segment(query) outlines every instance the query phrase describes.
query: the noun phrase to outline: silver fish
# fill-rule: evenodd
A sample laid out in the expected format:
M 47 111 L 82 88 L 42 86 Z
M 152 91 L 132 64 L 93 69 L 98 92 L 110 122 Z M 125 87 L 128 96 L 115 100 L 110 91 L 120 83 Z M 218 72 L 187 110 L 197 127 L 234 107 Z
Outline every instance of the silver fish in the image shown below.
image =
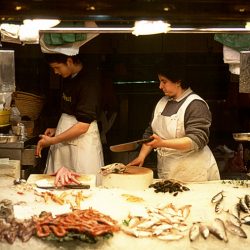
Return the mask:
M 189 232 L 189 237 L 190 241 L 193 241 L 198 238 L 200 232 L 199 228 L 199 224 L 197 223 L 193 223 L 193 224 L 190 229 Z
M 229 220 L 230 221 L 235 225 L 239 227 L 240 227 L 242 223 L 241 222 L 240 218 L 233 214 L 228 211 L 226 211 L 228 216 L 227 216 Z
M 234 225 L 231 221 L 227 220 L 225 222 L 225 226 L 227 230 L 233 234 L 238 235 L 238 236 L 243 238 L 247 238 L 247 236 L 245 232 L 241 227 Z
M 218 201 L 215 206 L 215 211 L 216 213 L 220 213 L 223 209 L 224 208 L 223 204 L 222 200 L 223 201 L 222 199 Z
M 240 203 L 239 202 L 235 204 L 232 209 L 231 213 L 235 215 L 236 217 L 240 218 L 240 211 L 241 211 L 240 207 Z
M 241 210 L 246 213 L 250 213 L 250 211 L 248 207 L 245 202 L 245 198 L 240 198 L 239 202 Z
M 217 218 L 216 217 L 215 222 L 212 226 L 208 226 L 209 230 L 209 232 L 218 238 L 218 239 L 223 240 L 226 242 L 228 242 L 228 239 L 224 223 L 221 219 Z
M 209 235 L 209 231 L 208 226 L 203 223 L 200 223 L 199 225 L 199 229 L 200 233 L 203 237 L 204 239 L 208 239 L 207 238 Z
M 216 203 L 222 200 L 224 196 L 223 195 L 223 191 L 220 192 L 216 194 L 216 195 L 212 197 L 211 201 L 212 203 Z
M 242 223 L 248 225 L 250 225 L 250 215 L 245 215 L 247 216 L 242 217 L 241 220 Z
M 249 210 L 250 208 L 250 195 L 246 194 L 248 195 L 245 195 L 244 199 L 245 197 L 245 203 L 247 206 Z

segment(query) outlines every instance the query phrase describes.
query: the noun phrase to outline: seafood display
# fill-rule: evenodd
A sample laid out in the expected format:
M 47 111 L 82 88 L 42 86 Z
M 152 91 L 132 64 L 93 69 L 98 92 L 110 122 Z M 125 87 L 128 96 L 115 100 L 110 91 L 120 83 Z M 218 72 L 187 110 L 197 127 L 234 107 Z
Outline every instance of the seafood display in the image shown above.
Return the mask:
M 205 243 L 208 249 L 212 249 L 218 245 L 225 246 L 220 249 L 235 249 L 236 246 L 243 250 L 249 244 L 250 222 L 250 201 L 249 190 L 245 184 L 236 186 L 235 183 L 216 184 L 210 183 L 205 184 L 200 183 L 196 184 L 184 183 L 173 180 L 160 180 L 144 190 L 131 190 L 96 187 L 85 190 L 48 190 L 40 189 L 29 183 L 18 183 L 10 188 L 10 199 L 0 199 L 0 248 L 3 249 L 8 243 L 10 250 L 15 249 L 11 247 L 28 246 L 34 245 L 38 242 L 46 248 L 47 244 L 55 248 L 63 242 L 68 241 L 63 244 L 72 244 L 72 250 L 74 244 L 99 243 L 93 246 L 89 245 L 85 249 L 109 250 L 112 248 L 124 250 L 116 239 L 135 243 L 133 247 L 138 248 L 141 242 L 144 250 L 159 249 L 202 249 L 201 245 Z M 2 192 L 3 197 L 8 197 Z M 148 241 L 149 245 L 145 247 Z M 77 238 L 78 242 L 74 242 Z
M 38 217 L 33 217 L 36 224 L 36 233 L 38 237 L 44 239 L 57 240 L 61 241 L 66 240 L 70 240 L 79 239 L 86 242 L 91 243 L 97 243 L 97 237 L 104 236 L 112 236 L 114 231 L 115 232 L 119 231 L 119 227 L 117 224 L 117 222 L 110 217 L 99 212 L 93 209 L 88 209 L 84 210 L 74 210 L 73 212 L 59 215 L 54 218 L 51 213 L 44 212 Z
M 14 217 L 12 200 L 5 199 L 0 201 L 0 242 L 2 242 L 6 241 L 10 244 L 13 244 L 16 239 L 19 238 L 22 242 L 26 242 L 31 238 L 35 231 L 35 224 L 33 220 L 32 219 L 24 220 L 16 220 Z
M 46 203 L 48 203 L 50 201 L 52 201 L 58 204 L 62 205 L 66 204 L 70 204 L 71 209 L 80 209 L 81 203 L 83 201 L 89 197 L 82 191 L 78 191 L 74 190 L 75 191 L 64 191 L 59 193 L 55 193 L 50 191 L 43 192 L 39 192 L 35 191 L 34 194 L 37 196 L 41 197 L 44 201 Z
M 241 226 L 243 225 L 241 224 L 249 224 L 250 216 L 250 204 L 249 200 L 250 196 L 247 194 L 241 197 L 239 197 L 239 201 L 230 208 L 231 209 L 226 210 L 223 205 L 224 194 L 223 190 L 212 197 L 211 202 L 215 204 L 215 213 L 220 213 L 223 211 L 228 214 L 227 215 L 225 221 L 219 218 L 215 218 L 215 222 L 212 226 L 208 226 L 209 230 L 210 234 L 211 233 L 221 240 L 228 242 L 227 231 L 233 234 L 243 238 L 247 238 L 247 234 L 246 233 Z M 241 218 L 241 213 L 248 214 L 242 217 Z
M 187 187 L 183 185 L 179 182 L 169 180 L 165 180 L 163 181 L 159 181 L 155 183 L 150 185 L 149 188 L 154 188 L 156 193 L 160 192 L 167 193 L 165 192 L 173 193 L 174 196 L 178 195 L 178 192 L 188 191 L 191 190 Z
M 185 205 L 179 208 L 178 208 L 171 203 L 169 204 L 163 203 L 155 207 L 146 207 L 146 213 L 139 215 L 134 216 L 130 215 L 124 222 L 125 226 L 121 228 L 126 234 L 131 235 L 135 237 L 154 237 L 163 240 L 177 240 L 182 238 L 185 236 L 185 232 L 188 231 L 188 226 L 185 222 L 190 213 L 191 205 Z

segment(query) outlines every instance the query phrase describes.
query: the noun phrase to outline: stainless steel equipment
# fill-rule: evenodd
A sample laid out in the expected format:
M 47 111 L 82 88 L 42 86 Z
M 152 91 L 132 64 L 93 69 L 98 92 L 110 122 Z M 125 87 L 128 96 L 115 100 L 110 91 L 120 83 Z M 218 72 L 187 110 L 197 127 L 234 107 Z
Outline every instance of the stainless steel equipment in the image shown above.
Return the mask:
M 233 136 L 234 140 L 239 141 L 250 141 L 250 133 L 233 133 Z
M 249 173 L 250 171 L 250 133 L 233 133 L 233 137 L 235 141 L 239 142 L 239 146 L 243 147 L 242 148 L 243 154 L 243 159 L 246 167 Z
M 18 139 L 18 140 L 12 142 L 0 143 L 0 158 L 8 158 L 11 160 L 20 160 L 21 170 L 21 174 L 20 172 L 21 177 L 27 177 L 26 173 L 24 172 L 30 172 L 32 168 L 36 166 L 38 163 L 38 159 L 36 159 L 35 154 L 36 142 L 36 138 L 28 138 L 30 139 L 22 140 Z
M 6 134 L 0 134 L 0 144 L 3 143 L 9 143 L 18 141 L 18 136 L 14 135 Z
M 15 65 L 14 54 L 14 50 L 0 50 L 0 92 L 14 92 L 15 90 Z

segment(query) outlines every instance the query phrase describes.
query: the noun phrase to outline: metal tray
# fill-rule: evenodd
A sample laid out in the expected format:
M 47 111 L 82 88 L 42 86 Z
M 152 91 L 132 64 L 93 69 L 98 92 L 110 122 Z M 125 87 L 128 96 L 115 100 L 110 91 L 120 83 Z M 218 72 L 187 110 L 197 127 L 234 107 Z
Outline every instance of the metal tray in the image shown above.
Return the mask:
M 239 141 L 250 141 L 250 133 L 233 133 L 233 136 L 234 140 Z
M 15 135 L 12 135 L 0 134 L 0 143 L 7 143 L 14 142 L 18 141 L 19 137 Z

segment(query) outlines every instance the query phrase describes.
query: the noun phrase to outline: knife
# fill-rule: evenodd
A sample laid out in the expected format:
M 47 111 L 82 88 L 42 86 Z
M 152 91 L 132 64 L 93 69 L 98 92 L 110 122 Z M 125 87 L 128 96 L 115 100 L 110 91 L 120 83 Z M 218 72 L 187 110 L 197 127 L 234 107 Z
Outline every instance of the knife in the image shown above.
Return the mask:
M 69 184 L 65 185 L 56 187 L 58 186 L 43 186 L 37 185 L 38 188 L 45 189 L 55 189 L 59 190 L 66 189 L 89 189 L 90 187 L 90 185 L 84 184 Z
M 145 143 L 149 142 L 153 140 L 153 138 L 145 138 L 147 139 L 142 139 L 126 143 L 115 145 L 110 146 L 110 150 L 113 152 L 123 152 L 136 150 L 138 147 L 144 143 Z

